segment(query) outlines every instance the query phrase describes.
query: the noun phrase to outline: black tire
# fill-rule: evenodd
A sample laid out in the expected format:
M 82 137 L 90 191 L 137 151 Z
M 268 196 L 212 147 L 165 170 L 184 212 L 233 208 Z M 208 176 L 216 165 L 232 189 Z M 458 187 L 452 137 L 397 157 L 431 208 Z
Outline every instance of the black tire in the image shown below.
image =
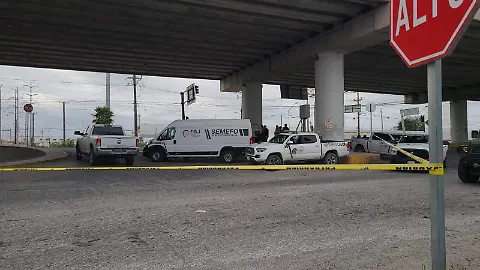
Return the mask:
M 125 160 L 125 164 L 128 166 L 132 166 L 134 163 L 135 158 L 133 156 L 131 157 L 126 157 Z
M 283 165 L 283 161 L 282 157 L 278 154 L 270 154 L 266 160 L 266 165 Z
M 155 148 L 157 149 L 152 149 L 149 156 L 150 156 L 150 159 L 155 162 L 162 162 L 166 160 L 166 155 L 164 150 L 159 148 Z
M 80 150 L 78 145 L 76 145 L 76 160 L 82 160 L 83 158 L 83 156 Z
M 466 167 L 463 163 L 459 163 L 457 171 L 458 176 L 463 183 L 474 183 L 478 182 L 479 178 L 479 176 L 477 175 L 472 175 L 470 171 L 470 168 Z
M 355 146 L 354 152 L 365 152 L 365 149 L 363 145 L 358 144 L 358 145 Z
M 327 164 L 338 164 L 339 162 L 339 158 L 337 154 L 333 152 L 327 152 L 323 160 L 324 163 Z
M 220 158 L 221 158 L 223 162 L 228 163 L 233 163 L 234 161 L 234 152 L 232 150 L 228 149 L 221 151 Z
M 89 160 L 89 162 L 90 166 L 94 166 L 97 165 L 97 157 L 95 155 L 93 147 L 90 147 Z

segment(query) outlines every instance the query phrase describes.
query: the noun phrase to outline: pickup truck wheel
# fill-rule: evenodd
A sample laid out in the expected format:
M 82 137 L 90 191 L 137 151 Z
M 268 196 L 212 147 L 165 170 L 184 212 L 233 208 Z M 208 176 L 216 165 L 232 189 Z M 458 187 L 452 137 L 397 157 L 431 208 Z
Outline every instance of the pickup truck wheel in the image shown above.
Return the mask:
M 477 175 L 472 175 L 469 168 L 467 168 L 464 164 L 460 163 L 458 166 L 457 172 L 458 176 L 463 183 L 474 183 L 478 182 L 479 178 L 479 176 Z
M 80 150 L 78 144 L 76 147 L 76 160 L 82 160 L 83 158 L 83 156 Z
M 339 160 L 338 156 L 334 153 L 332 152 L 330 152 L 326 154 L 324 158 L 324 163 L 327 164 L 338 164 Z
M 150 154 L 151 159 L 155 162 L 161 162 L 165 160 L 166 158 L 165 153 L 163 151 L 154 149 L 156 150 L 152 150 L 151 155 Z
M 365 150 L 363 146 L 364 145 L 357 145 L 354 150 L 356 152 L 365 152 Z
M 134 163 L 134 157 L 126 157 L 125 160 L 126 165 L 128 166 L 132 166 Z
M 283 161 L 281 157 L 277 154 L 273 154 L 269 156 L 266 161 L 266 165 L 283 165 Z
M 97 163 L 97 157 L 96 159 L 95 154 L 93 149 L 91 146 L 89 156 L 89 163 L 91 166 L 95 166 Z
M 229 150 L 223 150 L 221 153 L 221 157 L 222 161 L 224 161 L 226 163 L 232 163 L 234 160 L 234 155 L 233 151 Z

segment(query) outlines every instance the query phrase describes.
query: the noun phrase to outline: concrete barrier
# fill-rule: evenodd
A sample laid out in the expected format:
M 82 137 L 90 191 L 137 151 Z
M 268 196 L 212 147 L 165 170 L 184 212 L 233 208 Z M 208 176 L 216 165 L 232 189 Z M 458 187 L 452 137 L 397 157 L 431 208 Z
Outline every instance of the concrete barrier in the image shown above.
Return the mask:
M 0 145 L 0 167 L 10 167 L 43 162 L 65 158 L 68 154 L 65 152 L 57 149 L 49 148 L 29 148 L 24 146 L 14 145 Z

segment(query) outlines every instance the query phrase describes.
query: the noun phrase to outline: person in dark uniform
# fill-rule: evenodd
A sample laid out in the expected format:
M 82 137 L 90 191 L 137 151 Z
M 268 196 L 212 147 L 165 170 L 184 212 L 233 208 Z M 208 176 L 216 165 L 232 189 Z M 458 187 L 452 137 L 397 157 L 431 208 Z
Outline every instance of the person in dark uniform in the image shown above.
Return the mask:
M 282 133 L 283 132 L 289 131 L 289 128 L 287 124 L 286 123 L 282 129 Z
M 262 128 L 261 137 L 262 135 L 262 140 L 263 142 L 267 142 L 268 140 L 269 135 L 269 131 L 267 127 L 266 126 L 265 124 Z

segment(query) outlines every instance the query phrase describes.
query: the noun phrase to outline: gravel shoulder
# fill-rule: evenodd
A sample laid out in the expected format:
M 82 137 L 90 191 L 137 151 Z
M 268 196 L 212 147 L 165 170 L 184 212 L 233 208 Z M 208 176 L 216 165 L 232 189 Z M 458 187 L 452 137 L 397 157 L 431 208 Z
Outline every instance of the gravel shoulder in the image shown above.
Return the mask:
M 30 172 L 0 173 L 1 197 L 0 222 L 0 263 L 7 269 L 288 269 L 422 269 L 423 264 L 429 269 L 430 255 L 428 197 L 428 180 L 425 174 L 381 172 L 311 172 L 293 171 L 265 172 L 215 171 L 134 171 L 118 172 L 77 171 L 73 172 Z M 470 269 L 480 269 L 480 185 L 464 185 L 457 179 L 454 171 L 448 171 L 446 179 L 446 212 L 448 265 L 462 265 Z

